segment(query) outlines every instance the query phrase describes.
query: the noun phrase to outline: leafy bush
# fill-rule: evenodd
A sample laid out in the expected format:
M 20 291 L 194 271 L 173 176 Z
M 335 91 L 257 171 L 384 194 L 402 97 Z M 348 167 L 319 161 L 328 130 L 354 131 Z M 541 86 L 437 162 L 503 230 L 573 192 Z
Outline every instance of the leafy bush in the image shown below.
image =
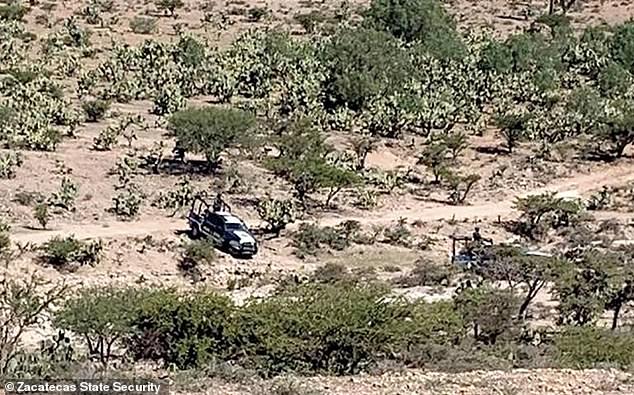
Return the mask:
M 476 174 L 462 175 L 454 173 L 449 170 L 445 170 L 443 174 L 444 181 L 445 181 L 450 189 L 450 193 L 449 198 L 451 203 L 455 205 L 464 203 L 469 193 L 473 187 L 480 179 L 480 175 Z
M 275 142 L 281 154 L 275 158 L 268 158 L 265 164 L 275 173 L 286 178 L 293 184 L 295 195 L 306 209 L 308 196 L 320 188 L 329 188 L 326 204 L 329 205 L 334 196 L 345 187 L 357 184 L 360 180 L 357 174 L 343 167 L 331 162 L 327 156 L 332 150 L 324 142 L 325 138 L 315 126 L 311 120 L 305 117 L 301 117 L 285 124 Z M 306 147 L 312 147 L 307 151 Z
M 200 292 L 181 294 L 171 289 L 137 290 L 110 288 L 84 291 L 66 303 L 56 316 L 55 323 L 84 337 L 92 351 L 107 363 L 112 349 L 124 345 L 135 359 L 150 359 L 183 368 L 204 366 L 213 361 L 231 362 L 268 376 L 282 372 L 352 374 L 370 369 L 376 363 L 391 359 L 402 361 L 411 357 L 410 349 L 415 345 L 421 347 L 449 347 L 465 337 L 464 323 L 451 302 L 427 304 L 423 302 L 409 303 L 400 299 L 388 298 L 389 290 L 380 286 L 338 281 L 330 284 L 309 284 L 284 289 L 264 300 L 253 299 L 243 306 L 235 306 L 229 298 L 212 293 Z
M 620 333 L 593 327 L 568 327 L 555 337 L 554 343 L 558 362 L 564 366 L 576 369 L 583 369 L 594 368 L 600 365 L 609 364 L 618 368 L 623 369 L 631 367 L 634 362 L 634 334 L 628 331 Z
M 268 197 L 258 202 L 257 208 L 259 217 L 268 224 L 266 231 L 271 233 L 279 237 L 281 231 L 285 229 L 287 225 L 293 223 L 296 217 L 295 206 L 291 200 L 285 200 L 273 199 Z
M 140 188 L 139 186 L 133 183 L 128 183 L 128 184 L 119 189 L 119 191 L 113 198 L 113 206 L 111 210 L 117 216 L 130 219 L 135 217 L 139 212 L 142 204 L 146 196 Z
M 18 152 L 14 153 L 10 152 L 0 156 L 0 179 L 10 179 L 15 177 L 15 168 L 20 167 L 23 163 L 23 159 L 22 155 Z
M 115 349 L 124 345 L 125 340 L 133 333 L 132 325 L 136 317 L 135 311 L 137 307 L 136 302 L 139 298 L 140 290 L 122 288 L 109 287 L 83 288 L 74 297 L 64 302 L 63 307 L 55 313 L 54 326 L 71 331 L 84 338 L 90 356 L 98 356 L 100 361 L 105 364 L 110 360 Z
M 18 346 L 24 339 L 24 335 L 31 329 L 40 325 L 45 316 L 51 313 L 52 307 L 56 305 L 66 297 L 69 290 L 69 286 L 62 284 L 52 284 L 32 274 L 28 279 L 20 280 L 4 276 L 0 282 L 0 375 L 7 376 L 11 369 L 11 365 L 21 351 Z
M 136 16 L 130 21 L 129 25 L 132 31 L 137 34 L 142 34 L 147 35 L 155 33 L 157 30 L 158 24 L 157 26 L 157 21 L 155 18 Z
M 298 14 L 294 16 L 294 20 L 298 22 L 305 30 L 307 33 L 311 34 L 315 32 L 317 26 L 324 22 L 328 20 L 328 19 L 322 12 L 318 11 L 311 11 L 307 13 Z
M 161 87 L 158 93 L 154 98 L 154 106 L 151 113 L 158 115 L 164 115 L 171 114 L 185 107 L 186 106 L 186 102 L 181 90 L 178 86 L 170 84 Z
M 390 354 L 410 344 L 419 342 L 446 344 L 454 341 L 461 336 L 463 323 L 455 312 L 451 311 L 450 304 L 409 304 L 400 300 L 386 302 L 387 290 L 378 286 L 363 286 L 346 283 L 303 286 L 275 297 L 249 303 L 239 314 L 238 327 L 240 351 L 246 358 L 241 358 L 243 365 L 255 367 L 262 371 L 273 373 L 288 371 L 305 372 L 328 372 L 336 374 L 354 374 L 367 369 L 382 358 L 386 352 Z M 442 334 L 433 328 L 444 328 Z
M 230 298 L 212 293 L 193 293 L 181 295 L 172 290 L 160 289 L 149 293 L 137 303 L 138 311 L 134 322 L 135 334 L 129 341 L 129 349 L 136 358 L 162 361 L 182 368 L 202 366 L 216 357 L 224 357 L 230 348 L 233 330 L 231 321 L 235 308 Z
M 44 203 L 39 203 L 34 207 L 33 212 L 34 217 L 42 227 L 42 229 L 46 229 L 46 227 L 50 219 L 50 214 L 48 210 L 48 204 Z
M 354 235 L 345 232 L 344 228 L 321 227 L 315 224 L 305 223 L 301 223 L 298 230 L 291 234 L 292 244 L 295 249 L 294 253 L 301 258 L 311 255 L 316 255 L 325 247 L 337 250 L 342 250 L 348 247 L 353 239 Z
M 506 147 L 511 154 L 514 148 L 516 148 L 518 143 L 525 137 L 527 128 L 527 123 L 531 118 L 531 114 L 522 114 L 508 113 L 509 112 L 497 114 L 494 119 L 500 130 L 500 134 L 504 139 L 506 143 Z
M 97 122 L 101 120 L 105 117 L 106 113 L 110 107 L 110 102 L 98 99 L 96 100 L 92 100 L 86 101 L 82 104 L 82 108 L 86 116 L 88 122 Z
M 329 72 L 324 84 L 324 90 L 327 108 L 334 108 L 342 106 L 358 111 L 364 108 L 371 98 L 381 95 L 386 95 L 403 85 L 408 74 L 409 66 L 404 52 L 399 46 L 397 40 L 388 34 L 370 29 L 344 29 L 337 33 L 323 50 L 322 57 Z
M 248 132 L 255 124 L 255 119 L 253 115 L 239 110 L 210 107 L 203 108 L 193 108 L 180 111 L 172 115 L 169 119 L 168 127 L 172 136 L 176 138 L 177 146 L 188 152 L 196 154 L 204 154 L 211 170 L 219 165 L 220 154 L 226 149 L 245 141 Z
M 471 325 L 475 339 L 486 344 L 495 344 L 500 337 L 504 335 L 509 335 L 514 326 L 514 315 L 517 311 L 518 301 L 512 291 L 496 289 L 490 286 L 482 286 L 478 288 L 467 288 L 454 297 L 454 301 L 464 320 Z
M 74 207 L 75 201 L 78 195 L 78 189 L 77 185 L 68 178 L 64 177 L 61 183 L 60 189 L 58 192 L 54 192 L 50 197 L 48 201 L 48 204 L 53 207 L 57 207 L 66 210 L 73 211 Z
M 17 1 L 12 1 L 7 4 L 0 4 L 0 21 L 22 21 L 25 15 L 30 11 L 29 7 L 24 6 Z
M 59 268 L 66 268 L 71 264 L 75 263 L 81 266 L 86 265 L 94 265 L 100 261 L 103 248 L 101 241 L 88 242 L 77 240 L 73 235 L 65 238 L 57 236 L 43 245 L 40 249 L 42 253 L 40 259 L 44 262 Z
M 185 244 L 180 263 L 181 268 L 188 269 L 196 267 L 200 265 L 211 265 L 217 258 L 214 243 L 207 239 L 199 239 L 186 244 Z
M 397 284 L 407 287 L 424 286 L 430 286 L 449 285 L 453 274 L 453 272 L 451 268 L 441 264 L 437 264 L 426 259 L 419 259 L 415 266 L 409 274 L 401 277 L 396 280 Z
M 373 0 L 365 15 L 365 23 L 372 28 L 388 32 L 398 38 L 408 41 L 419 41 L 426 50 L 437 56 L 457 55 L 462 48 L 455 28 L 455 24 L 451 17 L 446 11 L 440 1 L 434 0 Z
M 516 233 L 531 239 L 535 239 L 541 236 L 550 228 L 559 228 L 574 225 L 579 219 L 583 205 L 578 201 L 572 201 L 556 197 L 554 193 L 545 193 L 540 195 L 531 195 L 524 198 L 517 198 L 515 204 L 515 208 L 522 213 L 519 219 L 515 224 L 514 229 Z

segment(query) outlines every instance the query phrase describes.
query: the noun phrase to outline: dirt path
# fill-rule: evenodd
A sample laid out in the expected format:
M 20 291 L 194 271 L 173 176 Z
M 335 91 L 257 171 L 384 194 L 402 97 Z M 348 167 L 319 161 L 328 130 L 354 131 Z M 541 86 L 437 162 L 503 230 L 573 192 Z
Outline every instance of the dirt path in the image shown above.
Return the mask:
M 398 210 L 369 213 L 363 216 L 341 216 L 337 215 L 318 219 L 319 223 L 325 226 L 333 226 L 344 220 L 356 220 L 363 224 L 374 224 L 390 222 L 403 218 L 414 220 L 431 221 L 454 218 L 458 220 L 473 218 L 481 219 L 503 217 L 513 213 L 514 197 L 492 202 L 478 203 L 467 206 L 455 206 L 441 205 L 429 206 L 429 202 L 423 202 L 419 205 Z M 108 238 L 122 236 L 142 236 L 155 233 L 173 232 L 185 229 L 187 224 L 182 219 L 154 218 L 150 220 L 143 220 L 136 222 L 112 222 L 100 224 L 68 225 L 61 228 L 47 231 L 28 231 L 16 232 L 11 235 L 12 240 L 17 243 L 26 243 L 41 244 L 53 237 L 73 235 L 79 239 L 102 238 Z M 561 180 L 545 187 L 525 192 L 518 196 L 524 196 L 549 192 L 555 192 L 562 196 L 574 196 L 600 189 L 604 185 L 610 186 L 621 185 L 630 181 L 634 181 L 634 165 L 626 163 L 621 165 L 615 166 L 603 171 Z M 613 215 L 620 216 L 620 212 Z

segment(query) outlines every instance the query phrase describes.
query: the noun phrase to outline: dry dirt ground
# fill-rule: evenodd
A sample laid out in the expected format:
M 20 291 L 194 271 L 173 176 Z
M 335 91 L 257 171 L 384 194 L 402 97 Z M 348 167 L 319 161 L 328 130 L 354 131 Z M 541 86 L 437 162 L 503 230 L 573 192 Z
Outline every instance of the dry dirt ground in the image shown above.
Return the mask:
M 415 234 L 428 236 L 434 241 L 428 250 L 414 251 L 399 247 L 358 246 L 345 251 L 302 260 L 293 255 L 288 239 L 263 240 L 261 251 L 253 260 L 238 260 L 223 254 L 214 267 L 203 268 L 204 285 L 225 291 L 229 288 L 237 300 L 266 292 L 274 282 L 289 274 L 306 275 L 325 262 L 344 262 L 351 267 L 371 268 L 384 277 L 394 277 L 406 272 L 422 256 L 448 263 L 449 235 L 470 232 L 475 224 L 499 243 L 511 236 L 495 223 L 516 216 L 513 206 L 514 197 L 548 191 L 557 192 L 563 196 L 586 197 L 604 186 L 622 187 L 634 181 L 634 160 L 631 155 L 613 164 L 602 164 L 572 160 L 559 163 L 533 163 L 528 148 L 511 157 L 482 153 L 478 148 L 497 146 L 499 142 L 492 133 L 473 138 L 462 164 L 481 175 L 483 179 L 464 206 L 450 206 L 442 203 L 446 197 L 435 192 L 402 189 L 379 197 L 379 206 L 367 212 L 343 204 L 345 194 L 336 202 L 338 209 L 303 218 L 324 225 L 334 226 L 345 220 L 357 220 L 366 228 L 379 224 L 390 224 L 405 217 Z M 108 172 L 128 148 L 120 146 L 109 152 L 90 151 L 92 140 L 114 119 L 110 117 L 103 122 L 80 125 L 76 139 L 68 139 L 53 153 L 24 152 L 25 162 L 13 180 L 0 180 L 0 212 L 12 224 L 11 239 L 16 244 L 41 244 L 53 237 L 71 235 L 84 239 L 103 239 L 106 245 L 106 258 L 96 267 L 83 267 L 69 274 L 36 263 L 33 253 L 27 253 L 5 268 L 13 276 L 22 276 L 35 271 L 51 281 L 65 281 L 76 286 L 141 283 L 191 287 L 190 280 L 177 270 L 178 246 L 186 237 L 179 232 L 187 228 L 181 213 L 173 218 L 146 203 L 138 218 L 130 222 L 121 221 L 108 212 L 116 181 Z M 378 377 L 330 378 L 303 379 L 301 383 L 329 394 L 617 394 L 634 393 L 632 377 L 621 373 L 602 371 L 569 372 L 564 371 L 480 372 L 456 375 L 412 371 Z M 152 37 L 170 41 L 179 27 L 205 36 L 222 46 L 242 31 L 257 26 L 281 26 L 293 32 L 302 30 L 291 18 L 297 13 L 320 8 L 340 9 L 340 1 L 278 0 L 251 2 L 235 1 L 216 3 L 220 9 L 251 6 L 267 6 L 273 15 L 259 24 L 247 23 L 243 16 L 231 16 L 232 26 L 222 32 L 201 23 L 203 2 L 186 1 L 186 8 L 178 12 L 178 18 L 159 18 L 159 32 Z M 533 16 L 546 7 L 546 1 L 529 0 L 523 2 L 454 0 L 446 4 L 463 28 L 490 26 L 502 36 L 528 25 Z M 68 176 L 79 185 L 80 195 L 75 213 L 54 217 L 47 230 L 38 230 L 30 208 L 14 201 L 19 192 L 51 193 L 57 189 L 62 178 L 57 162 L 72 170 Z M 235 211 L 253 227 L 260 226 L 255 209 L 240 202 L 265 193 L 288 195 L 288 187 L 254 164 L 246 162 L 235 164 L 249 190 L 228 198 Z M 134 15 L 154 14 L 152 2 L 116 1 L 118 20 L 107 28 L 94 28 L 93 44 L 106 46 L 112 40 L 136 44 L 149 37 L 130 32 L 128 22 Z M 570 12 L 577 25 L 621 22 L 634 16 L 634 4 L 629 1 L 585 1 L 583 7 Z M 415 152 L 403 144 L 384 144 L 368 158 L 368 166 L 383 169 L 410 167 L 424 175 L 424 169 L 415 165 Z M 37 15 L 46 15 L 50 23 L 70 15 L 84 3 L 65 0 L 51 11 L 33 10 L 27 18 L 31 32 L 44 35 L 50 28 L 36 23 Z M 140 175 L 139 180 L 150 203 L 160 192 L 174 187 L 181 178 L 174 175 Z M 141 114 L 151 126 L 156 119 L 149 113 L 150 103 L 137 102 L 126 105 L 114 105 L 111 112 Z M 597 212 L 596 219 L 620 221 L 624 240 L 631 237 L 631 215 L 624 212 Z M 163 129 L 151 127 L 140 132 L 133 148 L 143 150 L 162 138 Z M 199 176 L 191 180 L 196 187 L 213 192 L 221 180 Z M 219 392 L 212 390 L 206 393 L 241 394 L 256 393 L 248 388 L 226 386 Z M 353 2 L 351 8 L 359 7 L 364 2 Z
M 449 374 L 426 372 L 414 370 L 374 377 L 364 376 L 333 378 L 327 377 L 318 377 L 306 379 L 280 379 L 276 382 L 268 383 L 269 388 L 299 388 L 309 395 L 311 390 L 324 395 L 341 395 L 345 394 L 368 395 L 520 395 L 549 395 L 553 394 L 570 395 L 610 395 L 634 393 L 634 383 L 631 375 L 614 371 L 600 370 L 576 371 L 543 369 L 545 370 L 518 370 L 511 372 L 502 372 L 496 371 Z M 204 392 L 228 395 L 237 395 L 258 394 L 261 387 L 229 386 L 219 385 L 213 390 Z

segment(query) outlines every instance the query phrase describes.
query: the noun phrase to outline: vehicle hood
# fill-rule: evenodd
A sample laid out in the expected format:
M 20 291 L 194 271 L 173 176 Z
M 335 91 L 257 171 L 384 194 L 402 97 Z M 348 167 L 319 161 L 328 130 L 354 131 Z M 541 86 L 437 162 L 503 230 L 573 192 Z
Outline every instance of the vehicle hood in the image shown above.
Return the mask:
M 235 235 L 238 240 L 241 244 L 244 243 L 251 243 L 255 244 L 256 242 L 254 238 L 247 232 L 239 230 L 235 230 L 237 231 L 231 231 L 231 234 Z

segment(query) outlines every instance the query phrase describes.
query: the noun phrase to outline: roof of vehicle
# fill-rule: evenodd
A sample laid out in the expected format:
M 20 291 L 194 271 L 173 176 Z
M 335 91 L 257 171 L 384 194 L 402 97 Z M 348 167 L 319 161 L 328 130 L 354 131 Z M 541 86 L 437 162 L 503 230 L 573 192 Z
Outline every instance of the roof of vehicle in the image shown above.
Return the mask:
M 226 224 L 227 223 L 241 224 L 243 223 L 241 219 L 234 215 L 228 212 L 216 212 L 216 214 L 222 217 Z

